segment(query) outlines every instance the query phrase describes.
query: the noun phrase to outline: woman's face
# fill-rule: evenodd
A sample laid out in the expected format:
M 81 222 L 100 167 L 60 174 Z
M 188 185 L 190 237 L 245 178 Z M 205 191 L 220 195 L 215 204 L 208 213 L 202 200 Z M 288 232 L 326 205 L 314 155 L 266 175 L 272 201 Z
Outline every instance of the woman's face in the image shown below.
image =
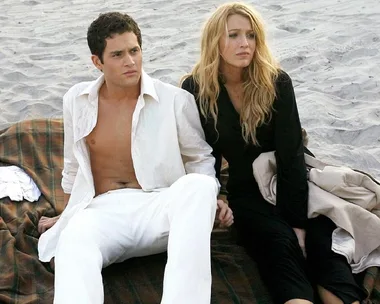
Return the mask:
M 238 14 L 235 14 L 228 17 L 227 22 L 227 27 L 226 31 L 220 39 L 219 42 L 219 48 L 222 59 L 222 63 L 238 68 L 244 68 L 248 66 L 251 62 L 253 58 L 256 46 L 255 34 L 253 30 L 249 19 L 248 18 Z

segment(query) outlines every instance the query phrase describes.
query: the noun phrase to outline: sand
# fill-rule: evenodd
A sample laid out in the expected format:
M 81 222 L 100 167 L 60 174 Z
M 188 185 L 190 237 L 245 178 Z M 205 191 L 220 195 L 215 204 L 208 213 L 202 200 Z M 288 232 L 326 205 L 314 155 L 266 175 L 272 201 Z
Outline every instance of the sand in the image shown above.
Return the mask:
M 293 80 L 302 124 L 309 134 L 309 147 L 321 160 L 364 170 L 380 179 L 380 0 L 355 1 L 351 0 L 291 1 L 266 0 L 262 1 L 247 1 L 260 11 L 266 22 L 269 42 L 274 53 Z M 207 17 L 223 1 L 211 0 L 142 0 L 138 1 L 64 0 L 1 0 L 0 8 L 0 130 L 19 120 L 43 117 L 60 117 L 62 113 L 62 96 L 69 87 L 80 81 L 93 79 L 100 74 L 92 65 L 86 41 L 87 26 L 102 12 L 121 11 L 129 13 L 138 21 L 143 34 L 144 68 L 150 75 L 176 85 L 183 74 L 189 72 L 199 56 L 199 40 L 201 28 Z

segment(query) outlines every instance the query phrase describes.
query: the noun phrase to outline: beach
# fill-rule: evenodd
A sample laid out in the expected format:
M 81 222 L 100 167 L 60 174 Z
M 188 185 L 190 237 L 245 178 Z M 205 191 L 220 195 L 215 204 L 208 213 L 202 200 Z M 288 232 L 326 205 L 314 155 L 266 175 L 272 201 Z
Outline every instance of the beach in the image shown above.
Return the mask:
M 301 121 L 309 136 L 309 149 L 320 159 L 328 163 L 364 170 L 380 180 L 380 0 L 368 0 L 364 2 L 349 0 L 331 0 L 313 1 L 287 0 L 281 1 L 267 0 L 263 1 L 246 1 L 257 9 L 265 20 L 269 45 L 284 70 L 292 77 Z M 216 7 L 225 2 L 213 0 L 183 0 L 175 1 L 153 0 L 127 1 L 73 0 L 1 0 L 0 8 L 0 130 L 20 120 L 45 117 L 62 117 L 62 95 L 77 82 L 96 79 L 100 74 L 92 64 L 86 39 L 87 27 L 102 12 L 119 11 L 128 13 L 139 23 L 143 38 L 144 70 L 152 76 L 178 86 L 181 77 L 192 69 L 199 56 L 201 29 L 206 19 Z

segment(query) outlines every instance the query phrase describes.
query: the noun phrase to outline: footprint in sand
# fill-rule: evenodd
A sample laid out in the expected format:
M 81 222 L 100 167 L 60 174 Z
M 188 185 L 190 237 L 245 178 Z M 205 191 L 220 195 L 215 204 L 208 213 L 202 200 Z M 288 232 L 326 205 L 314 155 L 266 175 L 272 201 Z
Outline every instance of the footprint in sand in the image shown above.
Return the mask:
M 306 59 L 306 56 L 298 55 L 296 56 L 294 56 L 283 59 L 280 63 L 281 65 L 282 66 L 287 69 L 291 69 L 295 67 L 303 65 Z
M 311 32 L 311 30 L 309 29 L 300 29 L 294 26 L 283 25 L 279 25 L 281 26 L 276 27 L 281 30 L 284 30 L 290 33 L 295 33 L 306 34 Z
M 179 50 L 178 49 L 186 47 L 187 43 L 185 42 L 182 42 L 178 43 L 172 46 L 171 49 L 175 49 Z
M 342 44 L 346 43 L 351 40 L 352 40 L 352 37 L 347 35 L 331 35 L 333 36 L 328 37 L 328 39 L 336 43 L 341 45 Z
M 302 11 L 304 12 L 300 12 L 300 15 L 310 17 L 314 16 L 318 14 L 316 11 Z
M 309 29 L 302 29 L 302 31 L 301 29 L 299 33 L 304 34 L 310 33 L 312 31 Z
M 79 60 L 79 58 L 78 56 L 74 54 L 58 55 L 46 55 L 43 54 L 39 55 L 30 55 L 30 59 L 38 61 L 39 60 L 55 60 L 70 61 L 74 61 Z
M 284 30 L 291 33 L 298 33 L 299 31 L 299 29 L 295 27 L 291 26 L 283 25 L 281 25 L 276 28 L 283 30 Z
M 342 59 L 344 55 L 347 52 L 337 51 L 330 51 L 325 53 L 325 57 L 330 61 L 335 61 L 339 62 L 343 60 Z
M 279 11 L 283 9 L 284 8 L 280 5 L 270 5 L 265 7 L 267 8 L 267 9 L 275 11 Z
M 359 59 L 367 57 L 373 57 L 375 56 L 380 52 L 376 49 L 365 48 L 361 48 L 359 49 L 350 50 L 342 51 L 335 51 L 327 52 L 326 51 L 325 56 L 328 60 L 340 62 L 344 61 L 345 62 L 349 62 L 352 60 L 359 58 Z
M 345 54 L 344 56 L 349 60 L 356 59 L 354 58 L 372 57 L 376 56 L 379 52 L 378 49 L 364 48 L 359 48 L 361 49 L 352 50 L 352 51 Z
M 36 1 L 26 1 L 24 2 L 23 3 L 23 4 L 32 6 L 40 4 L 40 2 Z
M 21 82 L 25 81 L 30 78 L 29 77 L 22 73 L 15 71 L 17 72 L 6 73 L 8 74 L 3 75 L 4 78 L 9 81 L 14 82 Z
M 39 41 L 37 42 L 36 42 L 35 46 L 38 47 L 46 48 L 50 47 L 65 46 L 67 45 L 67 41 L 55 42 L 47 42 Z

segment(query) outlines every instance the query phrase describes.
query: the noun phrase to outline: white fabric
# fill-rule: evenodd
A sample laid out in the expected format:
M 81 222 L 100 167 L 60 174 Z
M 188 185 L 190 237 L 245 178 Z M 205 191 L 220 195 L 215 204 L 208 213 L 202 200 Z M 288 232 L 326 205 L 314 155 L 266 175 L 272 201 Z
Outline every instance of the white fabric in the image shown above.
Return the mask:
M 101 269 L 112 263 L 121 262 L 129 258 L 154 254 L 168 250 L 168 259 L 165 271 L 162 304 L 209 304 L 211 300 L 211 281 L 210 236 L 215 216 L 218 187 L 213 178 L 198 174 L 189 174 L 176 181 L 170 188 L 157 192 L 147 193 L 141 190 L 133 189 L 114 190 L 94 198 L 86 208 L 75 214 L 60 236 L 55 259 L 55 304 L 102 304 L 104 299 Z
M 215 172 L 213 165 L 215 161 L 211 155 L 212 149 L 204 140 L 204 133 L 200 121 L 199 115 L 193 95 L 182 89 L 162 82 L 152 78 L 143 72 L 142 77 L 141 92 L 133 115 L 131 140 L 132 144 L 132 157 L 137 179 L 143 190 L 148 191 L 169 186 L 180 177 L 187 173 L 200 173 L 215 177 Z M 64 147 L 64 166 L 62 184 L 65 193 L 72 193 L 72 189 L 79 166 L 83 171 L 82 173 L 91 185 L 93 184 L 89 160 L 84 139 L 93 129 L 96 125 L 98 112 L 98 92 L 104 81 L 104 77 L 100 76 L 96 81 L 80 83 L 72 87 L 65 95 L 63 99 L 64 125 L 65 138 Z
M 216 160 L 211 156 L 212 148 L 206 143 L 198 112 L 193 95 L 184 90 L 151 78 L 144 71 L 142 75 L 141 92 L 132 118 L 132 158 L 136 176 L 139 183 L 144 191 L 157 191 L 162 188 L 170 187 L 176 180 L 188 173 L 198 173 L 210 176 L 219 184 L 215 176 L 214 164 Z M 66 93 L 63 99 L 64 133 L 64 164 L 62 184 L 65 193 L 71 193 L 69 202 L 57 223 L 40 237 L 38 245 L 39 257 L 41 261 L 49 262 L 54 255 L 58 239 L 61 232 L 75 213 L 86 208 L 94 196 L 95 192 L 88 151 L 85 138 L 93 129 L 97 123 L 98 99 L 98 91 L 105 80 L 102 76 L 95 81 L 77 84 Z
M 41 194 L 39 188 L 26 172 L 22 169 L 16 166 L 7 166 L 5 167 L 0 167 L 0 198 L 7 197 L 7 196 L 13 201 L 18 201 L 27 200 L 31 202 L 38 200 Z
M 346 257 L 354 273 L 358 273 L 372 266 L 380 266 L 380 185 L 367 174 L 344 167 L 330 166 L 305 154 L 305 163 L 313 167 L 309 173 L 309 180 L 308 217 L 313 218 L 321 214 L 331 219 L 338 227 L 332 234 L 332 250 Z M 264 199 L 272 204 L 276 204 L 276 191 L 277 177 L 276 160 L 273 152 L 268 152 L 260 155 L 253 163 L 253 173 Z
M 356 263 L 354 257 L 356 245 L 355 240 L 347 231 L 341 228 L 338 228 L 333 231 L 332 242 L 332 249 L 333 251 L 346 257 L 347 261 L 349 262 L 353 273 L 359 273 L 370 267 L 377 266 L 375 267 L 380 267 L 380 247 L 376 248 L 367 255 L 363 255 Z

